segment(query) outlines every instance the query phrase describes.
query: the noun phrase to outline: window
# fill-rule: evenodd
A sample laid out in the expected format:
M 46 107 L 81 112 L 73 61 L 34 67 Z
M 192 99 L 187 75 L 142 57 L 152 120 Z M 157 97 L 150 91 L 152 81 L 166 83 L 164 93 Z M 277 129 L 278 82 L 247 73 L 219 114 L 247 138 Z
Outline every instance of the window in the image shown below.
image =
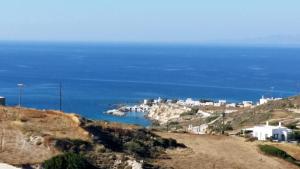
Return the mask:
M 278 134 L 273 134 L 273 138 L 275 139 L 278 139 Z

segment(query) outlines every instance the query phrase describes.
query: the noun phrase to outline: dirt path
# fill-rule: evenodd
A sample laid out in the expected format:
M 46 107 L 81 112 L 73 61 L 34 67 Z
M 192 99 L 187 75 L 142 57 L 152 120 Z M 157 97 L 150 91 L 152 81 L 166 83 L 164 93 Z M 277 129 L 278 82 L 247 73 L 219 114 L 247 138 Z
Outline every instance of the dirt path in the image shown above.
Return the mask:
M 166 138 L 172 138 L 177 140 L 178 142 L 183 143 L 189 148 L 183 149 L 171 150 L 167 151 L 167 155 L 171 158 L 169 159 L 163 159 L 156 161 L 159 165 L 168 167 L 172 167 L 176 169 L 297 169 L 298 167 L 283 160 L 271 157 L 265 156 L 259 152 L 255 143 L 250 143 L 246 142 L 240 138 L 234 137 L 204 135 L 176 134 L 172 133 L 156 133 L 159 135 Z

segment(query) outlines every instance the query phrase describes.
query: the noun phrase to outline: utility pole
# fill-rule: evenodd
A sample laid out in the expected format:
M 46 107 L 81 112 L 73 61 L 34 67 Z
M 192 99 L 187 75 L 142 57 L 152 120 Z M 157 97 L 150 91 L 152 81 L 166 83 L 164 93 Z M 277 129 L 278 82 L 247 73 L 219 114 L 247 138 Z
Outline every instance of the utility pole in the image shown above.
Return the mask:
M 225 133 L 225 111 L 223 111 L 222 114 L 222 135 L 226 134 Z
M 59 110 L 62 111 L 62 82 L 60 82 L 59 87 Z

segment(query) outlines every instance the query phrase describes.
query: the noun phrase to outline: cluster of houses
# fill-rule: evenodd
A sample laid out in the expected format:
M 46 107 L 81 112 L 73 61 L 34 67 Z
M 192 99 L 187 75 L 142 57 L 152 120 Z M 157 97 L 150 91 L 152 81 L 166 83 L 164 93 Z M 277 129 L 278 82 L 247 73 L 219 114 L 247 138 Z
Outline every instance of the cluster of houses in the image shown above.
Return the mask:
M 279 122 L 279 124 L 275 126 L 273 125 L 269 125 L 269 121 L 268 123 L 267 121 L 265 125 L 258 125 L 251 128 L 247 128 L 242 130 L 243 135 L 244 134 L 262 141 L 268 140 L 270 139 L 274 141 L 290 141 L 289 135 L 294 131 L 284 126 L 283 127 L 281 122 Z M 191 99 L 188 99 L 184 101 L 179 101 L 179 104 L 185 105 L 204 106 L 213 106 L 220 107 L 218 106 L 235 107 L 252 107 L 258 105 L 262 105 L 275 100 L 281 100 L 281 98 L 265 98 L 263 95 L 262 97 L 256 105 L 254 105 L 252 101 L 244 101 L 241 103 L 227 103 L 226 100 L 219 100 L 219 102 L 205 102 L 195 101 Z M 204 124 L 197 126 L 189 125 L 187 129 L 188 132 L 195 134 L 205 134 L 207 133 L 208 125 L 210 124 Z
M 150 102 L 154 103 L 152 104 L 165 103 L 176 103 L 182 106 L 210 106 L 219 107 L 223 106 L 230 107 L 242 107 L 249 108 L 253 107 L 257 105 L 260 105 L 268 103 L 270 101 L 283 99 L 281 98 L 265 98 L 263 95 L 262 97 L 257 104 L 254 104 L 253 101 L 243 101 L 240 103 L 228 103 L 227 100 L 220 100 L 216 102 L 211 100 L 194 100 L 190 98 L 188 98 L 185 100 L 173 100 L 167 99 L 169 100 L 162 99 L 159 97 L 160 98 L 149 101 L 151 100 L 144 100 L 144 105 L 146 105 Z
M 138 105 L 130 106 L 122 107 L 120 110 L 124 112 L 149 112 L 150 108 L 150 106 L 146 104 L 140 104 L 142 105 Z

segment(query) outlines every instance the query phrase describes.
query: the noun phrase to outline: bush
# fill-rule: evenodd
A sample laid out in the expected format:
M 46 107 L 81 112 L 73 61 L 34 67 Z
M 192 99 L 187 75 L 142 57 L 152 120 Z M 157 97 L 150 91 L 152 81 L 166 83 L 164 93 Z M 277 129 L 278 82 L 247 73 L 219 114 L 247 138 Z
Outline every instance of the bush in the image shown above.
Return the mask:
M 289 135 L 289 138 L 296 141 L 300 141 L 300 131 L 295 131 Z
M 72 153 L 67 153 L 65 154 L 56 156 L 44 162 L 44 168 L 47 169 L 97 169 L 89 163 L 80 155 Z
M 179 115 L 182 116 L 180 117 L 192 115 L 196 115 L 199 109 L 197 108 L 193 108 L 189 111 L 185 112 Z
M 64 152 L 68 152 L 79 153 L 83 151 L 88 151 L 92 149 L 92 147 L 91 143 L 88 142 L 83 140 L 77 139 L 71 140 L 73 139 L 57 139 L 55 143 L 55 147 L 61 151 Z
M 154 142 L 154 146 L 157 146 L 165 148 L 177 148 L 175 147 L 185 148 L 186 146 L 182 144 L 177 143 L 177 141 L 171 138 L 167 139 L 163 138 L 159 138 Z
M 290 157 L 286 152 L 273 146 L 269 145 L 259 145 L 260 150 L 266 154 L 276 156 L 281 158 L 285 158 L 284 159 L 288 157 Z
M 206 124 L 207 123 L 208 123 L 218 118 L 219 117 L 221 116 L 217 115 L 213 115 L 208 117 L 205 119 Z
M 285 160 L 295 164 L 299 166 L 299 165 L 300 164 L 296 163 L 296 159 L 294 158 L 284 151 L 276 147 L 269 145 L 259 145 L 259 149 L 266 154 L 269 155 L 281 158 Z
M 129 153 L 138 155 L 143 157 L 149 154 L 147 152 L 146 149 L 144 148 L 144 144 L 143 146 L 142 143 L 135 141 L 130 141 L 126 143 L 125 144 L 124 146 L 125 148 Z
M 292 122 L 294 123 L 287 124 L 286 127 L 290 129 L 297 129 L 297 122 Z

